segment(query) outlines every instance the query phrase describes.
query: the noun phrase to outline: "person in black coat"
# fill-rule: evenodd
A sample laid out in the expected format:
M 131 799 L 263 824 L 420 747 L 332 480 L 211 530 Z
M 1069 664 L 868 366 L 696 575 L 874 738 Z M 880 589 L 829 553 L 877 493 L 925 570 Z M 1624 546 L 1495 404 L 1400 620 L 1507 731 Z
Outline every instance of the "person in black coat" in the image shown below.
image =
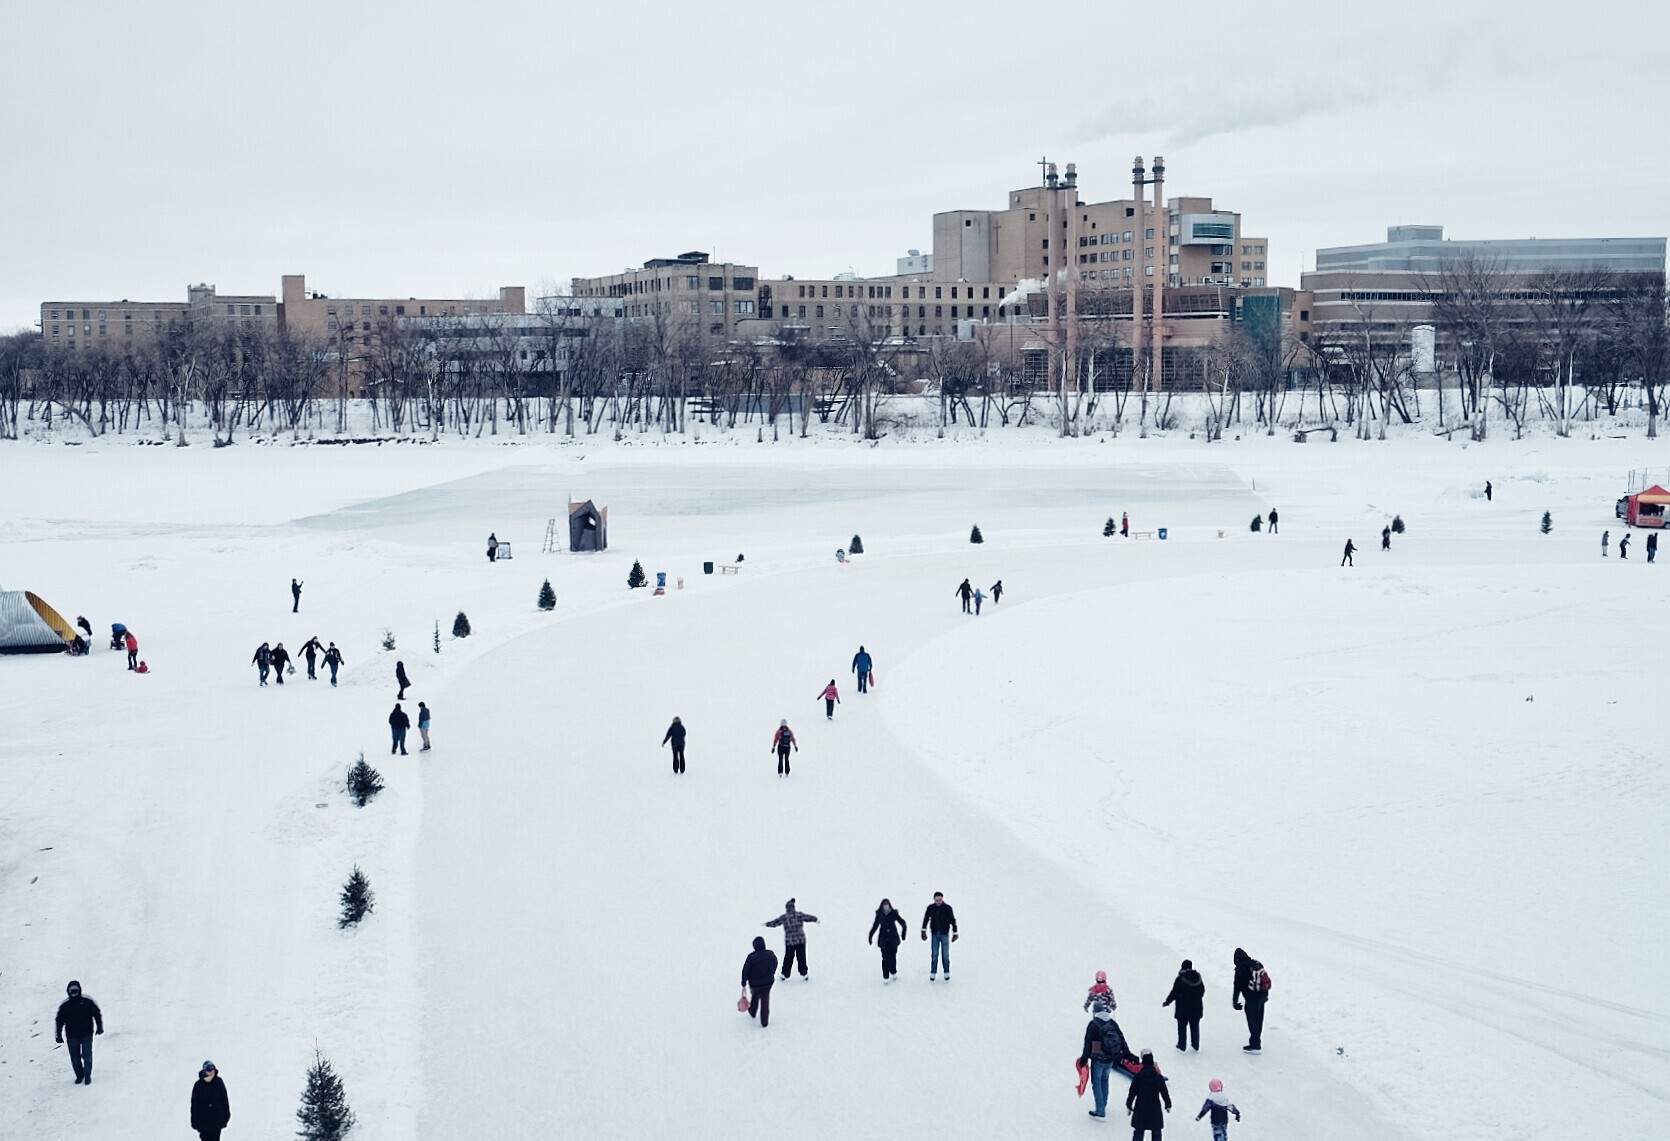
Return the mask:
M 1150 1052 L 1144 1051 L 1141 1055 L 1141 1067 L 1132 1078 L 1126 1102 L 1133 1130 L 1133 1141 L 1141 1141 L 1144 1131 L 1150 1132 L 1154 1141 L 1160 1141 L 1165 1122 L 1164 1114 L 1172 1108 L 1166 1079 L 1159 1071 Z
M 1174 1015 L 1177 1022 L 1177 1049 L 1182 1052 L 1185 1048 L 1185 1036 L 1186 1030 L 1192 1041 L 1193 1049 L 1199 1051 L 1199 1023 L 1203 1013 L 1205 986 L 1202 977 L 1192 966 L 1192 960 L 1185 959 L 1169 993 L 1162 1006 L 1175 1006 Z
M 400 705 L 396 703 L 388 719 L 391 730 L 391 755 L 397 752 L 402 755 L 408 755 L 405 746 L 406 733 L 410 726 L 409 716 L 403 711 Z
M 1260 1051 L 1265 1009 L 1268 998 L 1266 977 L 1263 964 L 1250 956 L 1241 948 L 1235 948 L 1233 959 L 1235 968 L 1232 997 L 1234 1009 L 1241 1010 L 1244 1002 L 1250 1041 L 1242 1050 L 1255 1053 Z
M 753 950 L 746 958 L 741 971 L 741 985 L 749 991 L 749 1017 L 758 1017 L 761 1028 L 769 1026 L 770 1009 L 770 993 L 776 978 L 779 958 L 768 948 L 764 939 L 757 936 L 752 941 Z
M 91 1084 L 92 1066 L 92 1036 L 103 1034 L 102 1013 L 91 997 L 83 996 L 80 983 L 72 979 L 66 986 L 67 999 L 58 1008 L 55 1025 L 55 1042 L 62 1044 L 68 1036 L 68 1049 L 76 1084 Z
M 1353 542 L 1349 538 L 1345 545 L 1341 563 L 1341 566 L 1350 565 L 1354 566 L 1353 555 L 1356 549 Z
M 272 652 L 268 643 L 263 642 L 256 650 L 252 658 L 252 663 L 258 667 L 259 685 L 263 687 L 267 685 L 269 671 L 271 667 L 272 657 Z
M 686 730 L 681 721 L 680 717 L 675 716 L 665 734 L 662 742 L 663 746 L 671 742 L 672 756 L 672 769 L 675 774 L 681 774 L 685 772 L 685 756 L 684 752 L 686 736 Z
M 1278 532 L 1279 518 L 1277 509 L 1272 508 L 1268 514 L 1268 525 L 1267 534 L 1274 534 Z
M 890 900 L 884 898 L 876 910 L 868 941 L 874 942 L 880 950 L 882 963 L 882 976 L 885 982 L 897 976 L 897 950 L 902 940 L 908 932 L 908 925 L 901 915 L 892 907 Z
M 290 656 L 280 641 L 270 652 L 270 659 L 277 683 L 280 685 L 284 684 L 285 672 L 290 660 Z
M 299 612 L 299 601 L 302 591 L 302 583 L 293 577 L 290 588 L 293 598 L 293 613 Z
M 405 700 L 405 691 L 411 684 L 404 668 L 403 661 L 397 661 L 395 675 L 399 690 L 397 694 L 397 701 Z
M 1098 1119 L 1105 1119 L 1110 1074 L 1115 1067 L 1123 1069 L 1127 1063 L 1135 1060 L 1119 1025 L 1113 1018 L 1112 1010 L 1107 1005 L 1098 1005 L 1085 1030 L 1082 1048 L 1077 1064 L 1080 1069 L 1089 1068 L 1094 1104 L 1088 1115 Z
M 217 1068 L 207 1059 L 200 1070 L 198 1081 L 194 1083 L 191 1097 L 190 1120 L 191 1128 L 197 1132 L 202 1141 L 217 1141 L 230 1120 L 229 1101 L 224 1082 L 219 1079 Z
M 324 651 L 324 647 L 315 634 L 302 646 L 301 651 L 305 657 L 307 664 L 308 679 L 316 679 L 316 657 Z
M 324 663 L 329 667 L 331 674 L 331 684 L 334 688 L 337 684 L 337 676 L 338 670 L 343 663 L 341 652 L 334 642 L 331 642 L 325 652 L 323 659 Z

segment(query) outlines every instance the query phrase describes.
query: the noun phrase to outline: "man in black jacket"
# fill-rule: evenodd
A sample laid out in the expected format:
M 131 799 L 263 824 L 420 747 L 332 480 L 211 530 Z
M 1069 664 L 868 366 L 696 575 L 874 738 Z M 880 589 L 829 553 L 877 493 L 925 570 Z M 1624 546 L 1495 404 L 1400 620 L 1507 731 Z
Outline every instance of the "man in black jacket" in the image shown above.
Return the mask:
M 1186 1049 L 1185 1031 L 1192 1037 L 1193 1050 L 1199 1051 L 1199 1025 L 1203 1012 L 1204 982 L 1199 973 L 1192 966 L 1192 961 L 1185 959 L 1169 993 L 1162 1005 L 1167 1006 L 1175 1004 L 1174 1016 L 1177 1022 L 1177 1050 L 1182 1051 Z
M 681 774 L 685 772 L 685 758 L 684 754 L 686 731 L 679 716 L 675 716 L 664 736 L 662 743 L 664 745 L 671 743 L 672 753 L 672 766 L 674 774 Z
M 194 1084 L 191 1097 L 190 1124 L 203 1141 L 219 1141 L 222 1130 L 229 1124 L 230 1116 L 228 1096 L 223 1082 L 219 1079 L 217 1069 L 211 1061 L 205 1061 L 199 1073 L 199 1080 Z
M 270 658 L 277 684 L 283 685 L 285 672 L 290 660 L 290 656 L 283 646 L 281 641 L 270 651 Z
M 316 679 L 316 657 L 325 650 L 323 645 L 314 634 L 301 648 L 307 663 L 307 672 L 309 680 Z
M 921 926 L 922 939 L 927 940 L 932 931 L 930 956 L 931 966 L 930 981 L 936 980 L 940 964 L 943 959 L 945 977 L 948 982 L 951 974 L 950 943 L 957 939 L 957 922 L 952 907 L 944 901 L 943 893 L 935 891 L 932 903 L 926 908 Z
M 75 1076 L 75 1084 L 90 1084 L 92 1068 L 92 1036 L 103 1033 L 102 1014 L 96 1002 L 82 994 L 80 982 L 72 980 L 67 985 L 67 998 L 58 1008 L 55 1027 L 55 1041 L 63 1044 L 67 1034 L 69 1054 Z
M 323 662 L 329 667 L 331 675 L 331 684 L 334 688 L 337 684 L 337 671 L 344 662 L 340 651 L 332 641 L 324 653 Z
M 1108 1097 L 1109 1074 L 1114 1066 L 1122 1066 L 1135 1060 L 1111 1010 L 1104 1006 L 1098 1006 L 1085 1031 L 1081 1053 L 1076 1063 L 1080 1069 L 1090 1068 L 1095 1108 L 1088 1112 L 1090 1116 L 1105 1120 Z
M 753 950 L 746 958 L 741 971 L 741 984 L 749 990 L 749 1017 L 757 1017 L 762 1028 L 769 1026 L 770 1008 L 770 992 L 775 981 L 778 964 L 777 956 L 767 946 L 763 937 L 756 936 L 752 943 Z
M 293 613 L 299 612 L 299 601 L 302 591 L 302 583 L 293 577 L 290 589 L 293 597 Z
M 410 725 L 409 717 L 397 702 L 388 718 L 391 731 L 391 755 L 397 752 L 402 755 L 408 755 L 405 746 L 405 737 Z
M 1242 1050 L 1252 1053 L 1260 1052 L 1263 1022 L 1268 995 L 1268 978 L 1262 963 L 1252 958 L 1242 948 L 1236 948 L 1233 957 L 1235 969 L 1233 988 L 1233 1005 L 1236 1010 L 1242 1009 L 1244 1000 L 1250 1042 Z

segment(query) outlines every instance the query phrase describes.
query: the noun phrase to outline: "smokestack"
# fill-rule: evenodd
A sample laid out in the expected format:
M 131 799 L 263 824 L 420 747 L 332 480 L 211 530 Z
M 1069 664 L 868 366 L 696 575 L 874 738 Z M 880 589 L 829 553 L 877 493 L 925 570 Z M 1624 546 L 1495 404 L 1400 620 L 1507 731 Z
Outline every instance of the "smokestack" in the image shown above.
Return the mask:
M 1050 162 L 1047 168 L 1046 185 L 1051 188 L 1057 187 L 1058 182 L 1058 177 L 1057 164 L 1054 162 Z
M 1077 172 L 1076 171 L 1076 163 L 1069 162 L 1066 167 L 1065 184 L 1068 188 L 1072 188 L 1076 187 Z

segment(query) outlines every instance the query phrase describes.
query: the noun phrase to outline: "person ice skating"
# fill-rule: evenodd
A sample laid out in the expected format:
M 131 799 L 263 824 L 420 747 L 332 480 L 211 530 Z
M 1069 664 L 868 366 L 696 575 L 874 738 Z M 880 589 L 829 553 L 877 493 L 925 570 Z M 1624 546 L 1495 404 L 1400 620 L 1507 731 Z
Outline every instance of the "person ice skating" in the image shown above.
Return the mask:
M 1493 497 L 1493 487 L 1491 481 L 1487 480 L 1484 486 L 1484 493 L 1488 502 L 1492 501 Z
M 490 533 L 487 543 L 487 558 L 490 563 L 495 562 L 499 544 L 495 533 Z
M 391 728 L 391 756 L 397 752 L 401 755 L 408 755 L 405 746 L 405 737 L 410 724 L 409 716 L 402 710 L 401 706 L 397 703 L 389 716 L 388 721 Z
M 980 613 L 982 604 L 986 596 L 982 590 L 976 589 L 973 596 L 974 608 L 974 612 L 977 617 Z
M 418 712 L 418 726 L 421 738 L 423 742 L 420 751 L 430 751 L 431 747 L 429 732 L 431 724 L 431 713 L 425 702 L 420 701 Z
M 139 645 L 137 638 L 131 630 L 126 630 L 124 636 L 124 644 L 127 655 L 127 669 L 132 670 L 137 670 L 137 656 Z
M 826 708 L 826 720 L 832 720 L 834 708 L 840 701 L 835 680 L 832 678 L 828 684 L 820 693 L 819 697 L 824 701 Z
M 338 669 L 344 662 L 340 651 L 332 641 L 324 653 L 323 662 L 329 667 L 331 677 L 330 679 L 332 687 L 336 687 Z
M 1267 534 L 1273 534 L 1277 533 L 1279 521 L 1278 510 L 1272 507 L 1268 514 L 1268 525 Z
M 311 637 L 300 649 L 307 663 L 307 675 L 310 680 L 316 679 L 316 656 L 324 650 L 316 635 Z
M 1601 552 L 1603 557 L 1608 557 L 1609 549 L 1609 538 L 1610 534 L 1609 530 L 1604 530 L 1601 541 Z
M 873 659 L 862 644 L 854 657 L 852 663 L 852 671 L 857 675 L 857 689 L 860 694 L 867 693 L 873 665 Z
M 217 1069 L 212 1061 L 204 1060 L 191 1094 L 190 1118 L 191 1128 L 196 1131 L 202 1141 L 219 1141 L 222 1131 L 228 1126 L 230 1119 L 229 1101 L 224 1083 L 219 1077 Z
M 1213 1078 L 1209 1084 L 1209 1093 L 1195 1119 L 1197 1121 L 1209 1115 L 1213 1134 L 1213 1141 L 1227 1141 L 1229 1118 L 1232 1114 L 1238 1123 L 1241 1119 L 1240 1112 L 1224 1092 L 1223 1081 Z
M 1382 541 L 1382 550 L 1389 550 L 1391 545 L 1391 529 L 1389 525 L 1384 527 L 1381 535 Z
M 92 1070 L 92 1039 L 95 1034 L 103 1035 L 102 1013 L 94 1000 L 82 994 L 81 984 L 73 979 L 66 986 L 67 997 L 58 1009 L 55 1024 L 55 1042 L 67 1045 L 76 1084 L 91 1084 Z
M 675 775 L 685 773 L 685 750 L 686 730 L 679 716 L 675 716 L 663 737 L 661 745 L 671 744 L 672 756 L 672 770 Z
M 1121 520 L 1120 533 L 1122 537 L 1129 538 L 1129 524 L 1128 513 L 1122 511 Z
M 1653 564 L 1655 561 L 1658 542 L 1658 534 L 1655 532 L 1648 535 L 1646 541 L 1646 560 L 1648 564 Z
M 890 982 L 897 974 L 897 952 L 901 942 L 908 932 L 908 926 L 902 915 L 893 909 L 890 900 L 884 898 L 878 906 L 867 941 L 874 942 L 880 949 L 883 979 Z
M 1354 566 L 1353 555 L 1356 549 L 1352 540 L 1348 539 L 1344 549 L 1341 566 L 1351 565 Z
M 997 580 L 992 586 L 990 594 L 994 605 L 999 604 L 1004 590 L 1002 580 Z
M 405 691 L 411 684 L 404 669 L 403 661 L 397 661 L 395 675 L 399 691 L 397 695 L 397 701 L 405 699 Z
M 264 642 L 256 649 L 251 663 L 256 666 L 258 671 L 259 685 L 263 687 L 267 685 L 272 662 L 272 652 L 268 643 Z
M 753 951 L 745 958 L 741 974 L 741 984 L 749 996 L 748 1011 L 751 1018 L 757 1017 L 762 1029 L 769 1025 L 770 1011 L 770 993 L 776 978 L 778 959 L 775 953 L 769 950 L 763 937 L 756 936 L 752 942 Z
M 796 900 L 790 898 L 785 902 L 783 914 L 763 925 L 769 927 L 783 926 L 785 951 L 781 964 L 781 977 L 786 980 L 789 976 L 791 965 L 798 959 L 799 974 L 804 979 L 808 977 L 804 923 L 818 923 L 818 917 L 796 910 Z
M 779 777 L 787 777 L 790 773 L 790 750 L 798 751 L 797 740 L 786 719 L 783 719 L 773 736 L 773 748 L 777 757 L 777 770 Z
M 293 577 L 290 587 L 293 599 L 293 613 L 299 612 L 299 602 L 302 591 L 302 583 Z
M 1088 1065 L 1095 1104 L 1088 1116 L 1105 1120 L 1108 1097 L 1108 1078 L 1113 1067 L 1135 1060 L 1109 1006 L 1097 1005 L 1084 1033 L 1083 1043 L 1077 1065 L 1081 1070 Z
M 1133 1076 L 1126 1100 L 1126 1107 L 1131 1116 L 1133 1141 L 1142 1141 L 1144 1132 L 1149 1133 L 1154 1141 L 1160 1141 L 1165 1122 L 1164 1114 L 1172 1109 L 1167 1080 L 1158 1070 L 1151 1051 L 1144 1050 L 1140 1057 L 1141 1067 Z
M 277 683 L 283 686 L 285 673 L 291 658 L 280 641 L 270 652 L 270 661 Z
M 1252 1053 L 1260 1052 L 1262 1031 L 1270 981 L 1262 963 L 1252 958 L 1242 948 L 1236 948 L 1233 957 L 1235 969 L 1233 988 L 1233 1007 L 1240 1011 L 1244 1002 L 1250 1041 L 1242 1050 Z
M 957 922 L 953 908 L 945 902 L 943 893 L 935 891 L 932 901 L 925 910 L 921 926 L 922 939 L 930 939 L 930 981 L 935 980 L 942 962 L 945 977 L 948 982 L 951 976 L 950 943 L 958 939 Z
M 1620 539 L 1619 548 L 1620 559 L 1627 560 L 1627 554 L 1631 536 L 1627 533 Z
M 1092 987 L 1088 990 L 1082 1009 L 1088 1011 L 1094 1006 L 1106 1007 L 1110 1012 L 1117 1009 L 1116 999 L 1107 981 L 1107 973 L 1103 970 L 1098 970 L 1095 974 L 1095 979 Z
M 955 592 L 961 599 L 963 613 L 970 613 L 972 596 L 974 592 L 969 580 L 965 578 Z
M 1185 1048 L 1185 1037 L 1186 1031 L 1195 1052 L 1199 1050 L 1199 1024 L 1203 1013 L 1205 984 L 1198 971 L 1193 968 L 1191 960 L 1185 959 L 1162 1006 L 1175 1006 L 1174 1014 L 1177 1024 L 1177 1049 L 1182 1052 Z

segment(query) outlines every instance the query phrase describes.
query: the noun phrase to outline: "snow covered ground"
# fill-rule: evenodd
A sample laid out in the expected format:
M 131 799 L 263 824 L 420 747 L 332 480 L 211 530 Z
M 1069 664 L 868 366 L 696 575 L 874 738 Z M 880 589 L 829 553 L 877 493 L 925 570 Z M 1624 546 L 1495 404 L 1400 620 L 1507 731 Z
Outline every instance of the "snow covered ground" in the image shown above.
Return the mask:
M 1053 1137 L 1091 1125 L 1071 1091 L 1085 987 L 1107 969 L 1132 1043 L 1154 1046 L 1171 1078 L 1181 1136 L 1215 1075 L 1247 1114 L 1235 1138 L 1654 1137 L 1670 1105 L 1670 1004 L 1652 982 L 1669 934 L 1658 652 L 1669 630 L 1660 567 L 1597 557 L 1625 471 L 1663 460 L 1644 440 L 1456 442 L 1049 440 L 996 432 L 984 440 L 871 447 L 837 439 L 656 446 L 455 443 L 390 447 L 0 446 L 0 587 L 34 589 L 67 614 L 130 624 L 154 673 L 134 678 L 102 647 L 88 660 L 0 657 L 0 1138 L 179 1137 L 197 1064 L 213 1057 L 229 1085 L 234 1136 L 284 1137 L 315 1043 L 339 1064 L 366 1138 L 855 1136 Z M 734 1011 L 741 958 L 791 894 L 810 913 L 811 981 L 780 984 L 767 1032 Z M 50 1019 L 72 976 L 105 1008 L 92 1089 L 74 1088 Z M 304 678 L 258 690 L 248 656 L 262 639 L 297 647 L 313 633 L 344 648 L 341 688 Z M 1262 1056 L 1249 1058 L 1228 991 L 1235 945 L 1264 960 L 1275 980 Z M 610 505 L 611 552 L 539 555 L 545 522 L 571 494 Z M 434 753 L 389 759 L 386 726 L 398 658 L 436 714 Z M 1162 997 L 1184 956 L 1207 975 L 1203 1051 L 1177 1057 Z M 956 982 L 930 984 L 915 925 L 935 889 L 957 907 Z M 863 936 L 883 895 L 914 925 L 891 987 Z M 357 931 L 335 929 L 335 892 L 356 861 L 371 876 L 378 908 Z M 348 806 L 339 778 L 362 748 L 390 785 L 366 810 Z M 978 619 L 960 614 L 952 590 L 964 576 L 1008 591 Z M 676 779 L 657 743 L 674 713 L 689 725 L 689 774 Z M 776 779 L 769 735 L 787 716 L 801 739 L 792 780 Z M 624 588 L 632 559 L 685 584 L 662 598 Z M 1167 541 L 1103 539 L 1102 520 L 1123 510 Z M 858 696 L 847 665 L 861 641 L 876 655 L 877 690 Z M 515 542 L 516 559 L 490 567 L 481 549 L 488 530 Z M 845 702 L 827 723 L 815 695 L 833 675 Z M 1247 520 L 1276 505 L 1281 534 L 1249 534 Z M 703 576 L 700 563 L 741 553 L 741 574 Z M 1396 511 L 1410 527 L 1382 554 L 1378 531 Z M 868 552 L 844 568 L 832 556 L 857 531 Z M 554 615 L 533 607 L 544 576 L 560 596 Z M 301 615 L 289 614 L 290 576 L 305 580 Z M 1346 536 L 1361 548 L 1355 569 L 1336 566 Z M 462 608 L 474 635 L 447 635 Z

